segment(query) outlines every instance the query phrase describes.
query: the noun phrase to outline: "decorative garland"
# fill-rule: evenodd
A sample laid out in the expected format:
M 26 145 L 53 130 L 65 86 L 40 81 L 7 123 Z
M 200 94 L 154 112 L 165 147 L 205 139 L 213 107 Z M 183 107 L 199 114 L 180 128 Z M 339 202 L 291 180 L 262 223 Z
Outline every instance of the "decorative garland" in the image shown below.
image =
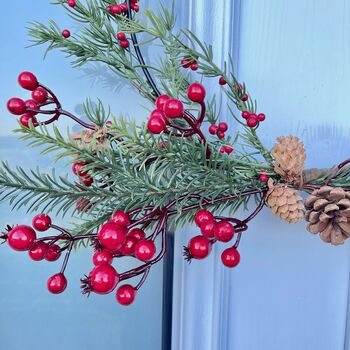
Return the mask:
M 48 290 L 55 294 L 63 292 L 67 286 L 65 271 L 74 246 L 93 247 L 93 270 L 81 280 L 83 293 L 108 294 L 116 289 L 116 298 L 121 305 L 130 305 L 149 274 L 151 267 L 162 259 L 166 253 L 167 227 L 171 224 L 178 229 L 185 222 L 194 220 L 200 233 L 191 239 L 183 251 L 187 260 L 207 258 L 214 244 L 226 243 L 221 258 L 224 265 L 233 269 L 240 263 L 239 243 L 250 222 L 266 205 L 280 218 L 288 223 L 296 223 L 305 218 L 309 233 L 320 234 L 321 240 L 335 245 L 342 244 L 350 234 L 350 185 L 348 160 L 331 169 L 304 169 L 306 154 L 302 142 L 295 136 L 280 136 L 271 151 L 265 148 L 256 132 L 266 118 L 264 113 L 257 113 L 257 104 L 248 93 L 246 85 L 238 82 L 233 73 L 233 64 L 231 58 L 221 70 L 213 61 L 212 47 L 203 43 L 189 29 L 174 33 L 175 19 L 173 9 L 162 7 L 159 14 L 145 9 L 141 16 L 133 17 L 139 10 L 138 0 L 116 3 L 105 0 L 86 1 L 62 0 L 56 3 L 63 6 L 72 18 L 81 23 L 81 32 L 73 35 L 66 29 L 62 31 L 52 20 L 48 25 L 33 23 L 29 31 L 35 45 L 49 44 L 48 50 L 59 49 L 75 59 L 72 65 L 79 66 L 92 61 L 103 63 L 114 73 L 127 80 L 153 107 L 146 124 L 138 125 L 123 118 L 113 118 L 100 101 L 95 105 L 88 100 L 83 108 L 89 123 L 62 108 L 62 103 L 53 91 L 44 85 L 30 72 L 22 72 L 17 80 L 22 88 L 31 91 L 31 99 L 10 98 L 7 109 L 19 118 L 21 139 L 30 141 L 31 146 L 41 146 L 43 153 L 55 152 L 57 159 L 68 157 L 73 164 L 72 169 L 78 180 L 33 171 L 29 174 L 20 167 L 13 169 L 4 161 L 0 169 L 0 200 L 8 200 L 15 208 L 26 206 L 30 212 L 44 211 L 33 218 L 32 227 L 24 225 L 7 226 L 1 237 L 12 249 L 28 252 L 32 260 L 56 261 L 64 254 L 61 271 L 48 279 Z M 227 100 L 230 113 L 241 127 L 239 131 L 229 131 L 227 122 L 219 121 L 218 96 L 208 98 L 204 84 L 208 78 L 217 79 Z M 145 62 L 141 50 L 142 45 L 153 41 L 161 44 L 164 53 L 157 66 Z M 54 124 L 65 116 L 84 127 L 81 131 L 64 137 Z M 51 212 L 82 217 L 74 227 L 64 228 L 51 222 Z M 114 267 L 118 260 L 126 257 L 133 258 L 136 266 L 122 273 Z M 238 208 L 247 208 L 256 207 L 244 218 L 237 219 L 234 215 Z M 300 191 L 310 193 L 304 204 Z M 53 233 L 43 237 L 38 234 L 49 230 Z M 144 42 L 138 43 L 137 34 L 142 34 Z

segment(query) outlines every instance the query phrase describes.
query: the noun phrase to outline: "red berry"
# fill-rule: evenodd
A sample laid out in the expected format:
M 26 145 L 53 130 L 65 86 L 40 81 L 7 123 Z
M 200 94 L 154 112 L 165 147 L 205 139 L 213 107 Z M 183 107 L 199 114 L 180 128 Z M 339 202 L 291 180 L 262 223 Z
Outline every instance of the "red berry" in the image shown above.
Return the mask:
M 61 251 L 60 247 L 56 244 L 50 244 L 46 251 L 45 258 L 46 260 L 51 262 L 55 261 L 59 259 L 61 255 Z
M 21 115 L 25 113 L 27 108 L 26 107 L 25 103 L 22 99 L 18 98 L 11 98 L 7 103 L 7 108 L 10 113 L 16 115 Z
M 265 114 L 261 113 L 260 114 L 259 113 L 257 117 L 259 121 L 264 121 L 266 117 Z
M 124 40 L 120 41 L 120 46 L 124 49 L 125 49 L 129 48 L 130 45 L 128 40 Z
M 71 34 L 69 30 L 66 29 L 62 31 L 62 36 L 65 38 L 69 38 Z
M 22 72 L 18 77 L 18 82 L 21 87 L 27 90 L 33 91 L 34 90 L 38 87 L 39 84 L 37 79 L 35 75 L 30 72 Z
M 154 118 L 153 117 L 164 119 L 162 120 L 166 123 L 164 124 L 169 124 L 169 123 L 164 111 L 159 109 L 156 109 L 151 112 L 150 118 Z
M 73 173 L 76 175 L 83 177 L 88 175 L 88 171 L 82 169 L 86 164 L 87 163 L 79 162 L 75 162 L 74 164 L 73 162 L 72 169 Z
M 166 130 L 166 123 L 164 118 L 160 116 L 153 116 L 155 117 L 150 117 L 147 122 L 147 127 L 150 132 L 154 134 L 159 134 Z
M 50 217 L 48 215 L 42 214 L 38 214 L 33 218 L 32 223 L 33 227 L 38 231 L 44 232 L 45 231 L 49 229 L 52 222 Z
M 37 102 L 38 103 L 43 103 L 47 101 L 48 95 L 47 91 L 43 88 L 42 87 L 38 87 L 32 92 L 32 96 L 33 100 Z
M 25 103 L 27 109 L 39 110 L 39 107 L 35 100 L 29 99 L 31 100 L 26 100 Z M 37 114 L 38 113 L 32 112 L 28 112 L 33 115 Z
M 187 93 L 189 99 L 194 102 L 201 103 L 204 101 L 206 95 L 206 91 L 203 85 L 199 83 L 194 83 L 189 86 Z
M 244 94 L 241 98 L 242 101 L 245 102 L 247 101 L 249 97 L 248 94 Z
M 214 124 L 210 125 L 209 129 L 209 133 L 213 135 L 215 135 L 217 133 L 218 129 L 219 128 L 215 125 Z
M 164 110 L 164 106 L 167 101 L 170 100 L 170 96 L 166 95 L 163 95 L 159 96 L 156 100 L 155 104 L 156 104 L 157 109 L 162 110 Z
M 32 122 L 33 126 L 37 126 L 38 124 L 37 118 L 30 113 L 26 113 L 22 115 L 19 120 L 20 124 L 27 128 L 29 127 L 29 123 L 31 120 L 31 124 Z
M 124 13 L 127 12 L 128 8 L 126 3 L 123 3 L 119 5 L 122 13 L 123 11 Z
M 212 244 L 211 243 L 208 238 L 200 235 L 194 237 L 189 241 L 188 248 L 192 258 L 199 259 L 203 259 L 207 257 L 210 253 Z
M 236 267 L 239 264 L 240 260 L 240 255 L 236 248 L 233 247 L 225 249 L 221 255 L 221 259 L 224 265 L 230 268 Z
M 224 147 L 225 151 L 227 154 L 231 154 L 233 152 L 234 148 L 233 147 L 229 145 L 225 145 Z
M 226 132 L 228 129 L 228 124 L 225 122 L 220 122 L 218 125 L 218 130 L 224 132 Z
M 109 11 L 112 13 L 117 15 L 121 14 L 122 10 L 121 12 L 121 6 L 117 4 L 116 4 L 109 6 Z
M 91 290 L 92 291 L 98 294 L 107 294 L 113 291 L 117 285 L 119 281 L 119 275 L 112 265 L 99 265 L 92 270 L 89 275 L 89 279 Z
M 214 236 L 214 231 L 215 221 L 208 221 L 206 222 L 200 226 L 201 234 L 209 238 L 213 238 Z
M 118 32 L 116 36 L 119 41 L 121 41 L 126 40 L 126 36 L 124 32 Z
M 217 223 L 216 222 L 214 229 L 214 234 L 217 239 L 218 240 L 222 242 L 226 242 L 230 241 L 233 237 L 235 232 L 235 230 L 232 224 L 226 221 L 221 221 Z
M 131 4 L 131 9 L 135 11 L 135 12 L 139 12 L 139 6 L 137 5 Z
M 266 174 L 262 173 L 264 174 L 260 174 L 259 180 L 262 182 L 267 182 L 269 178 Z
M 118 289 L 116 293 L 116 298 L 118 302 L 122 305 L 127 306 L 131 304 L 132 304 L 135 299 L 136 295 L 136 289 L 132 286 L 127 284 L 120 287 Z
M 220 153 L 225 153 L 225 148 L 223 147 L 222 146 L 219 150 Z
M 224 77 L 220 77 L 219 80 L 219 84 L 222 85 L 222 86 L 227 84 L 227 83 Z
M 191 63 L 190 67 L 192 71 L 194 71 L 198 70 L 198 66 L 197 62 L 192 62 L 194 63 Z
M 155 254 L 156 250 L 156 248 L 154 242 L 149 240 L 141 240 L 136 244 L 135 249 L 135 256 L 140 260 L 145 262 L 151 260 Z
M 177 99 L 170 99 L 166 101 L 164 105 L 164 111 L 167 117 L 172 118 L 177 118 L 182 116 L 184 109 L 183 105 L 181 101 Z
M 93 183 L 94 181 L 92 177 L 88 175 L 86 176 L 80 177 L 80 181 L 87 187 L 90 187 Z
M 242 116 L 244 119 L 248 119 L 250 117 L 250 113 L 248 111 L 244 111 L 242 112 Z
M 136 228 L 129 231 L 128 236 L 135 237 L 138 241 L 143 240 L 144 240 L 145 236 L 145 232 L 142 230 L 138 228 Z
M 124 242 L 126 236 L 127 230 L 125 227 L 119 226 L 114 223 L 107 223 L 103 225 L 102 225 L 98 233 L 98 238 L 103 247 L 104 247 L 109 250 L 115 250 L 120 249 L 122 245 Z
M 217 134 L 217 136 L 221 139 L 225 137 L 225 133 L 223 131 L 219 131 L 218 129 Z
M 38 242 L 34 242 L 29 251 L 29 255 L 32 260 L 36 261 L 40 261 L 44 259 L 46 254 L 46 249 L 47 251 L 48 246 L 45 242 L 39 241 Z
M 112 264 L 113 258 L 113 257 L 112 253 L 106 250 L 103 250 L 95 252 L 92 259 L 95 266 L 104 265 L 108 265 Z
M 13 228 L 8 234 L 7 241 L 11 248 L 18 251 L 25 251 L 30 249 L 33 243 L 36 238 L 36 234 L 32 227 L 23 225 L 18 225 Z
M 188 68 L 190 67 L 192 62 L 188 59 L 186 58 L 185 58 L 181 60 L 181 66 L 184 68 Z
M 68 5 L 69 6 L 73 8 L 76 6 L 76 1 L 74 0 L 69 0 L 67 1 Z
M 209 210 L 201 209 L 195 214 L 194 219 L 195 222 L 198 227 L 200 227 L 209 222 L 214 222 L 214 217 L 211 212 L 207 211 Z
M 135 247 L 138 242 L 138 240 L 136 237 L 128 236 L 127 236 L 123 245 L 120 251 L 122 255 L 133 255 L 135 250 Z
M 127 227 L 130 223 L 130 218 L 129 214 L 123 211 L 116 211 L 113 216 L 111 220 L 113 222 L 119 226 Z
M 59 273 L 50 277 L 47 282 L 47 287 L 50 292 L 54 294 L 58 294 L 63 292 L 66 289 L 67 285 L 67 280 L 63 273 Z
M 253 128 L 257 126 L 258 124 L 258 119 L 256 117 L 252 116 L 251 116 L 247 119 L 247 126 L 251 128 Z

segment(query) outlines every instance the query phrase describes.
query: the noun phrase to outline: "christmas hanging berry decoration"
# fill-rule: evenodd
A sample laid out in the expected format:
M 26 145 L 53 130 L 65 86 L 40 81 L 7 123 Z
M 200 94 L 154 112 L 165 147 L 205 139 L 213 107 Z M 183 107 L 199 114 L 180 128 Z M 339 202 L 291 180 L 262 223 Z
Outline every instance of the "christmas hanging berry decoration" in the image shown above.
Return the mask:
M 116 303 L 127 306 L 133 303 L 153 266 L 162 260 L 166 252 L 169 225 L 179 230 L 186 221 L 195 222 L 198 231 L 185 245 L 183 254 L 186 260 L 221 259 L 223 267 L 239 268 L 240 256 L 245 251 L 240 245 L 243 235 L 247 234 L 249 224 L 265 207 L 286 223 L 307 222 L 307 231 L 334 245 L 343 244 L 350 235 L 350 158 L 329 169 L 305 169 L 306 152 L 302 141 L 297 136 L 279 136 L 271 151 L 262 144 L 259 133 L 266 121 L 273 120 L 259 110 L 255 100 L 245 84 L 237 81 L 231 61 L 225 62 L 223 70 L 213 61 L 211 48 L 188 30 L 175 32 L 174 14 L 163 5 L 159 17 L 151 9 L 143 12 L 141 21 L 137 19 L 140 8 L 138 0 L 130 0 L 97 7 L 93 1 L 84 2 L 68 0 L 54 3 L 64 7 L 72 17 L 79 20 L 81 31 L 70 41 L 70 30 L 60 31 L 58 25 L 33 24 L 30 32 L 34 44 L 47 44 L 50 49 L 59 48 L 74 59 L 75 67 L 95 60 L 129 83 L 147 102 L 143 123 L 139 125 L 122 117 L 116 118 L 102 102 L 87 101 L 84 106 L 85 121 L 66 109 L 54 90 L 44 84 L 45 79 L 27 71 L 20 73 L 17 80 L 23 96 L 8 98 L 7 111 L 18 118 L 19 130 L 32 146 L 40 146 L 43 154 L 54 151 L 59 158 L 65 157 L 72 166 L 66 178 L 38 170 L 29 171 L 20 167 L 12 168 L 4 161 L 0 166 L 0 186 L 1 200 L 7 199 L 15 208 L 25 206 L 34 213 L 30 225 L 6 226 L 0 236 L 1 241 L 11 249 L 28 254 L 28 258 L 39 263 L 61 262 L 61 269 L 47 280 L 47 290 L 55 295 L 64 292 L 68 286 L 66 271 L 72 253 L 77 247 L 89 249 L 90 270 L 81 280 L 82 293 L 114 294 Z M 155 41 L 161 43 L 163 53 L 159 60 L 145 60 L 142 47 Z M 57 125 L 64 117 L 79 125 L 81 130 L 64 137 Z M 57 225 L 54 214 L 69 216 L 70 222 L 79 217 L 74 226 Z M 226 98 L 225 105 L 220 105 L 221 98 L 215 96 L 210 88 L 211 81 Z M 131 259 L 136 266 L 126 269 L 124 259 Z M 139 33 L 148 38 L 139 44 Z M 299 192 L 306 192 L 308 196 L 305 201 Z

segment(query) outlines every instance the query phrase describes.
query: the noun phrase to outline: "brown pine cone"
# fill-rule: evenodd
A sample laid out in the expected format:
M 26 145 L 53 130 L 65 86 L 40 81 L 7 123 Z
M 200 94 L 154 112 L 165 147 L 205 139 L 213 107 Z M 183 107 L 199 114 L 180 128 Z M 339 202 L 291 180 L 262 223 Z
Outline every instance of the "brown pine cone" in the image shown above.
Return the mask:
M 303 144 L 298 137 L 292 136 L 282 136 L 277 138 L 277 142 L 272 149 L 271 152 L 272 155 L 275 160 L 274 167 L 275 172 L 283 177 L 285 181 L 292 184 L 296 184 L 300 185 L 302 178 L 302 173 L 304 168 L 304 164 L 306 157 L 305 149 Z
M 289 223 L 296 223 L 300 221 L 304 216 L 304 207 L 302 199 L 297 190 L 294 189 L 285 184 L 281 184 L 273 185 L 273 181 L 270 179 L 268 184 L 269 188 L 266 201 L 272 212 L 283 220 Z
M 322 240 L 328 243 L 335 245 L 343 244 L 346 239 L 350 236 L 350 192 L 349 192 L 337 187 L 324 186 L 319 189 L 314 190 L 310 196 L 306 199 L 305 204 L 307 210 L 305 214 L 305 218 L 309 223 L 307 227 L 309 232 L 315 234 L 319 233 Z

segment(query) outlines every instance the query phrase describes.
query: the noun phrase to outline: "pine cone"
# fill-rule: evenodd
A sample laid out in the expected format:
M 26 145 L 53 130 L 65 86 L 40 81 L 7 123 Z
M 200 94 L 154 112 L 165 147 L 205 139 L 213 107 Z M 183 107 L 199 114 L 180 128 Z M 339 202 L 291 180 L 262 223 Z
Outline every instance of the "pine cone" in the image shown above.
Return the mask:
M 273 185 L 273 182 L 270 178 L 268 185 L 269 185 L 269 189 L 266 200 L 268 205 L 271 209 L 274 214 L 275 214 L 283 220 L 289 223 L 296 223 L 300 221 L 304 216 L 304 207 L 302 199 L 297 190 L 294 189 L 285 184 L 281 184 Z
M 277 142 L 272 149 L 271 153 L 275 160 L 274 169 L 276 173 L 282 176 L 285 181 L 289 183 L 294 184 L 300 185 L 302 181 L 302 173 L 304 168 L 304 164 L 306 157 L 305 149 L 303 144 L 298 137 L 292 136 L 282 136 L 277 138 Z
M 314 190 L 312 194 L 306 199 L 305 204 L 307 210 L 305 214 L 305 218 L 309 223 L 307 227 L 309 232 L 315 234 L 319 233 L 322 240 L 328 243 L 335 245 L 343 244 L 346 239 L 350 236 L 350 192 L 337 187 L 324 186 L 319 189 Z

